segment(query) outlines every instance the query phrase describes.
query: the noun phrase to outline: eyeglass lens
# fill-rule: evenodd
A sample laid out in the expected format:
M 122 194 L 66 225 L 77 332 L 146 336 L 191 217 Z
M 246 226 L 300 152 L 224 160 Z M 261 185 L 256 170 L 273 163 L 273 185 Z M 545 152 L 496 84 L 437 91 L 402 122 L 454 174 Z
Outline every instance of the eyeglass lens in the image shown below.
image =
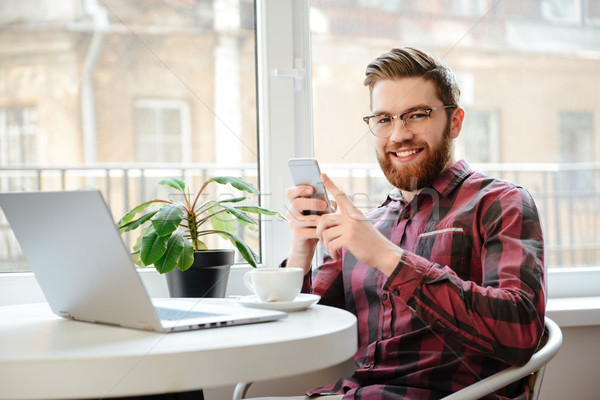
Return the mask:
M 369 119 L 369 128 L 373 134 L 379 137 L 387 137 L 392 134 L 394 127 L 394 123 L 398 123 L 401 122 L 406 130 L 414 134 L 418 134 L 425 133 L 428 129 L 431 110 L 416 110 L 411 112 L 406 113 L 401 116 L 380 115 L 374 116 Z

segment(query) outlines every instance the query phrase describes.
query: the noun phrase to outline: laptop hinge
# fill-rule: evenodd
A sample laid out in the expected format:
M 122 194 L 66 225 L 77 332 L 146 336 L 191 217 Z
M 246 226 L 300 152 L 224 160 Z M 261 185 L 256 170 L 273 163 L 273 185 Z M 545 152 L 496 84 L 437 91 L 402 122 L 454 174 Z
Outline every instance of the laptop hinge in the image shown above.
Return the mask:
M 153 330 L 153 329 L 152 325 L 146 322 L 142 322 L 138 321 L 137 324 L 140 329 L 147 330 Z
M 64 318 L 71 319 L 73 319 L 72 315 L 67 311 L 58 311 L 58 315 Z

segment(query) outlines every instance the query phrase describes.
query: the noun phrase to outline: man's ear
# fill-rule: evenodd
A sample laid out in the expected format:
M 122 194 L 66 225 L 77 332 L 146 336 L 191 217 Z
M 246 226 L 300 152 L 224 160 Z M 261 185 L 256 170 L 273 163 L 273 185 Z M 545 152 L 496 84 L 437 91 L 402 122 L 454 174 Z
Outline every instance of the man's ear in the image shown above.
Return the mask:
M 462 128 L 464 117 L 464 111 L 461 107 L 454 110 L 451 116 L 450 125 L 450 137 L 455 140 L 459 135 Z

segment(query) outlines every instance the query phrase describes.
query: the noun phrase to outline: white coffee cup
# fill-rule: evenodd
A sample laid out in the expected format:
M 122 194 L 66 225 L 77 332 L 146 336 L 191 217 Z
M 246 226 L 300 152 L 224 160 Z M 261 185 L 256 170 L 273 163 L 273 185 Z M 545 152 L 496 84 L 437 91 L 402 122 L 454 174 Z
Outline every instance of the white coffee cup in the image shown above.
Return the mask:
M 257 296 L 260 301 L 265 302 L 282 302 L 293 301 L 296 296 L 300 293 L 303 283 L 304 271 L 300 268 L 258 268 L 245 273 L 244 278 L 244 282 L 247 288 Z

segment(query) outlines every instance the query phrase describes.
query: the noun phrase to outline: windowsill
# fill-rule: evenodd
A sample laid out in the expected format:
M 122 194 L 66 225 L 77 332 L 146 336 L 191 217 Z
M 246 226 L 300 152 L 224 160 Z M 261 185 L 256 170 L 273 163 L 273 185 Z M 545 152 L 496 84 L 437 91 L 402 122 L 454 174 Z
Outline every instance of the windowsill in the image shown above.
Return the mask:
M 582 296 L 580 297 L 553 297 L 548 300 L 547 309 L 547 316 L 557 323 L 561 327 L 600 326 L 600 296 Z M 0 273 L 0 306 L 14 304 L 44 302 L 45 299 L 32 273 L 24 272 L 20 273 Z M 164 277 L 158 274 L 155 270 L 149 268 L 141 270 L 141 276 L 152 297 L 163 297 L 168 296 Z M 232 293 L 239 294 L 246 293 L 241 277 L 251 267 L 241 265 L 232 267 L 230 275 L 230 283 L 228 287 L 228 294 Z
M 592 297 L 578 297 L 552 298 L 548 300 L 546 315 L 555 322 L 562 328 L 568 327 L 587 326 L 600 326 L 600 296 L 594 296 Z

